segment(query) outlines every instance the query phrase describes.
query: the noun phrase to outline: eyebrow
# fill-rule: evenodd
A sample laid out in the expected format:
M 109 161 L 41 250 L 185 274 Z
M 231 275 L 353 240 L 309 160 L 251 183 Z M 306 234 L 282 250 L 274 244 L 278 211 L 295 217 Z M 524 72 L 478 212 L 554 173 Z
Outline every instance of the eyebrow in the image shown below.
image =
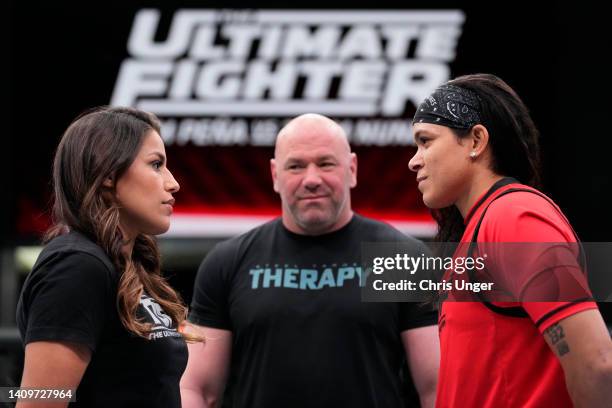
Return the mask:
M 158 157 L 161 161 L 165 163 L 166 159 L 165 155 L 162 153 L 158 151 L 154 151 L 154 152 L 149 153 L 148 156 L 154 155 Z
M 313 160 L 316 162 L 320 162 L 329 160 L 334 161 L 338 161 L 338 158 L 333 155 L 322 155 L 324 156 L 317 157 Z M 291 156 L 286 159 L 286 163 L 302 163 L 306 161 L 308 160 L 300 157 L 291 157 Z
M 329 160 L 334 161 L 338 161 L 338 159 L 333 155 L 325 155 L 320 157 L 319 158 L 318 156 L 317 161 L 324 161 Z

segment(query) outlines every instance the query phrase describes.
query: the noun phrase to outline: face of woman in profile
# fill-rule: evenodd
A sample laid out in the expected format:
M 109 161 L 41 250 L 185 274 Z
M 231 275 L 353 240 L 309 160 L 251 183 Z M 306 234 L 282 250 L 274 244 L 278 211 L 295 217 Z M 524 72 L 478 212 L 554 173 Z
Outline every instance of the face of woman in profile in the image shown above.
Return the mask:
M 470 163 L 470 147 L 469 138 L 459 140 L 450 128 L 438 125 L 425 123 L 416 123 L 413 127 L 415 141 L 417 146 L 417 152 L 409 162 L 409 169 L 416 173 L 418 188 L 423 195 L 423 202 L 430 208 L 443 208 L 455 204 L 459 197 L 466 192 L 469 187 Z
M 140 149 L 131 165 L 123 175 L 117 180 L 115 188 L 115 198 L 120 207 L 121 221 L 121 226 L 126 238 L 133 238 L 140 233 L 154 235 L 166 232 L 170 225 L 170 217 L 173 211 L 174 200 L 172 195 L 179 190 L 179 185 L 166 166 L 166 157 L 164 144 L 159 134 L 152 129 L 145 136 Z

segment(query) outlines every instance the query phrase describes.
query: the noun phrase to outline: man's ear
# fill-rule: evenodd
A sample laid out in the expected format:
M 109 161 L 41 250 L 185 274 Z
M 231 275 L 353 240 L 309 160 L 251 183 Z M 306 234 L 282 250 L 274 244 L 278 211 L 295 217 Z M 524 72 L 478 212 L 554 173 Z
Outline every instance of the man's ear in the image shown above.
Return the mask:
M 351 153 L 350 159 L 350 163 L 349 167 L 351 174 L 351 178 L 350 187 L 353 188 L 357 186 L 357 157 L 355 153 Z
M 472 142 L 471 150 L 475 153 L 475 157 L 481 156 L 485 151 L 488 145 L 489 139 L 489 134 L 487 128 L 480 124 L 478 124 L 473 127 L 471 131 L 472 135 Z
M 270 159 L 270 167 L 273 184 L 273 188 L 275 192 L 279 192 L 277 179 L 278 181 L 277 173 L 276 162 L 274 158 Z

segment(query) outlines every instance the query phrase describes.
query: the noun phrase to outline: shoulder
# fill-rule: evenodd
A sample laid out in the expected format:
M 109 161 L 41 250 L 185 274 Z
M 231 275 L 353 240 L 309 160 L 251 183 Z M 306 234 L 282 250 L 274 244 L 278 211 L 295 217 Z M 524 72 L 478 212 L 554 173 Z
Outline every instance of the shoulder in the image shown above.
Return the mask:
M 75 239 L 68 236 L 62 236 L 54 239 L 45 247 L 39 256 L 32 270 L 27 276 L 22 289 L 20 303 L 26 309 L 36 300 L 40 305 L 51 304 L 58 309 L 74 306 L 76 308 L 73 312 L 105 301 L 114 299 L 119 277 L 112 265 L 107 265 L 110 261 L 103 261 L 100 255 L 79 245 L 73 245 L 82 238 Z
M 280 230 L 280 217 L 265 223 L 242 234 L 232 238 L 219 242 L 204 259 L 200 265 L 200 269 L 219 268 L 221 264 L 226 268 L 233 270 L 239 259 L 250 251 L 257 251 L 260 245 L 267 245 Z
M 547 240 L 551 242 L 575 240 L 573 231 L 562 211 L 552 200 L 539 191 L 526 186 L 520 186 L 532 191 L 517 191 L 499 196 L 492 201 L 488 208 L 482 227 L 489 232 L 495 232 L 498 236 L 489 236 L 494 241 L 513 240 L 517 239 L 525 241 L 543 241 Z
M 227 255 L 239 251 L 244 251 L 251 247 L 254 243 L 265 242 L 273 236 L 279 231 L 281 221 L 279 217 L 274 219 L 235 237 L 222 241 L 216 245 L 211 253 Z
M 114 269 L 110 269 L 96 257 L 86 252 L 76 251 L 57 252 L 46 258 L 45 262 L 37 264 L 28 275 L 22 289 L 22 295 L 25 301 L 41 296 L 60 299 L 66 303 L 74 302 L 77 298 L 90 303 L 100 294 L 111 297 L 116 292 L 119 278 Z
M 59 236 L 50 241 L 41 252 L 30 275 L 40 278 L 51 277 L 59 274 L 64 277 L 69 277 L 75 280 L 100 283 L 101 280 L 108 281 L 119 277 L 113 264 L 102 248 L 81 234 L 75 232 Z
M 35 341 L 68 341 L 85 344 L 94 351 L 99 341 L 100 336 L 109 316 L 116 314 L 116 299 L 118 276 L 103 251 L 92 242 L 82 237 L 74 237 L 72 233 L 54 239 L 43 249 L 32 271 L 27 277 L 23 286 L 17 309 L 17 321 L 25 344 Z
M 418 246 L 423 245 L 421 241 L 413 237 L 406 235 L 394 227 L 387 223 L 370 218 L 355 214 L 356 232 L 361 235 L 363 239 L 377 242 L 378 241 L 386 242 L 385 241 L 395 242 L 399 241 Z
M 520 214 L 521 212 L 536 211 L 542 213 L 559 214 L 561 211 L 551 198 L 538 190 L 528 186 L 518 184 L 512 185 L 496 194 L 493 198 L 489 207 L 489 211 L 509 211 L 514 214 Z M 512 191 L 516 189 L 520 189 L 520 191 Z
M 114 272 L 115 268 L 111 260 L 101 247 L 81 233 L 75 232 L 70 233 L 58 236 L 51 240 L 45 247 L 39 256 L 34 266 L 35 269 L 53 259 L 66 258 L 78 258 L 82 260 L 87 260 L 91 263 L 95 260 L 110 272 Z

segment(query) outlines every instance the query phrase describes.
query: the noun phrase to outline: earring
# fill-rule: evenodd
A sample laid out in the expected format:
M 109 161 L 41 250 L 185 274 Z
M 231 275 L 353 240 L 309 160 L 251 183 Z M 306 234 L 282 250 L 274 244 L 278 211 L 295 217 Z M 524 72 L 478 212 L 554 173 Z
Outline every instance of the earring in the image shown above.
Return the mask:
M 470 156 L 471 159 L 475 159 L 476 157 L 476 152 L 474 151 L 472 151 L 469 156 Z

